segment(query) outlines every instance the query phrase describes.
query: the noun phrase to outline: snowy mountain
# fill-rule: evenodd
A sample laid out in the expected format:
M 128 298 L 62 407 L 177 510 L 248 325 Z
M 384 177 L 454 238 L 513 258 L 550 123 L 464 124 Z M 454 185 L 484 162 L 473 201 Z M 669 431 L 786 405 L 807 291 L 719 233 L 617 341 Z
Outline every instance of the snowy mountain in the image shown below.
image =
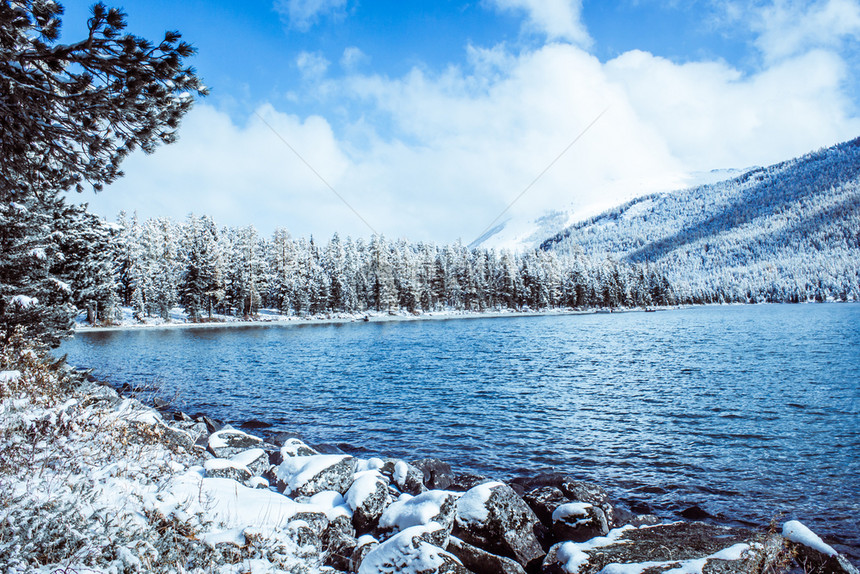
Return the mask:
M 756 168 L 730 180 L 667 193 L 658 193 L 641 197 L 572 226 L 542 242 L 541 249 L 564 253 L 581 250 L 594 259 L 610 256 L 632 262 L 663 266 L 674 285 L 688 289 L 685 295 L 695 302 L 827 299 L 860 299 L 860 138 L 765 168 Z
M 555 236 L 578 222 L 601 213 L 607 209 L 614 206 L 617 202 L 606 202 L 587 205 L 579 205 L 572 203 L 559 209 L 545 211 L 536 217 L 520 212 L 504 220 L 487 231 L 468 246 L 472 247 L 507 249 L 514 251 L 526 251 L 536 249 L 549 237 Z M 694 172 L 682 178 L 671 177 L 659 183 L 652 182 L 650 191 L 668 191 L 683 187 L 693 187 L 711 184 L 737 177 L 753 168 L 743 169 L 717 169 L 705 172 Z M 606 197 L 632 197 L 632 195 L 618 192 L 618 190 L 606 190 Z

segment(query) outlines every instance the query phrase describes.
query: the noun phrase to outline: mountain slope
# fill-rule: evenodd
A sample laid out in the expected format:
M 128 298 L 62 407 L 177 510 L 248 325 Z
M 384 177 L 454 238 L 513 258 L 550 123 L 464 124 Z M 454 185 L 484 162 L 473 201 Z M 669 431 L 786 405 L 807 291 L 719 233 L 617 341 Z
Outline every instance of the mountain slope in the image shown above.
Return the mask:
M 470 248 L 480 247 L 511 250 L 519 252 L 537 249 L 546 238 L 556 235 L 577 222 L 592 215 L 596 215 L 613 206 L 615 202 L 598 201 L 582 204 L 573 202 L 533 215 L 529 210 L 516 211 L 469 244 Z M 661 183 L 651 182 L 651 194 L 680 188 L 680 182 L 690 187 L 716 183 L 744 174 L 749 169 L 715 169 L 707 172 L 692 172 L 681 178 L 670 177 Z M 601 190 L 611 197 L 617 196 L 618 192 L 611 189 Z M 601 195 L 593 189 L 592 194 Z
M 765 168 L 757 168 L 731 180 L 669 193 L 660 193 L 642 197 L 575 225 L 543 242 L 541 249 L 558 251 L 583 250 L 592 257 L 612 256 L 635 262 L 647 262 L 665 267 L 672 282 L 686 292 L 680 294 L 693 301 L 793 301 L 811 299 L 860 299 L 860 138 Z

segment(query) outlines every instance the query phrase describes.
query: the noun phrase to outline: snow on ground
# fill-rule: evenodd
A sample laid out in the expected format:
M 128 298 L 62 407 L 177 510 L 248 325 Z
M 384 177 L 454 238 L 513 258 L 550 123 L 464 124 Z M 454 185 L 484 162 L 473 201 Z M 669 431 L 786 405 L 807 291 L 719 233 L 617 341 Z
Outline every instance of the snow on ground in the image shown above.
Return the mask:
M 212 321 L 198 322 L 189 322 L 183 311 L 178 307 L 171 310 L 169 322 L 159 318 L 147 317 L 142 321 L 135 320 L 129 307 L 122 310 L 122 318 L 108 326 L 91 326 L 87 321 L 84 312 L 76 317 L 75 330 L 81 332 L 100 332 L 116 330 L 151 328 L 214 328 L 272 324 L 286 325 L 295 324 L 331 324 L 355 322 L 390 322 L 424 320 L 436 320 L 525 316 L 587 314 L 597 312 L 593 310 L 586 311 L 558 308 L 538 311 L 526 309 L 519 311 L 508 309 L 496 309 L 481 311 L 468 311 L 451 309 L 423 312 L 416 314 L 405 311 L 385 312 L 370 311 L 358 313 L 332 313 L 303 317 L 283 315 L 274 310 L 261 310 L 256 317 L 248 319 L 227 315 L 214 315 Z
M 305 543 L 297 533 L 303 525 L 292 518 L 299 512 L 340 514 L 344 503 L 340 494 L 300 503 L 267 488 L 249 488 L 231 479 L 207 477 L 201 463 L 205 456 L 188 431 L 167 424 L 155 411 L 134 400 L 119 398 L 113 389 L 82 381 L 80 375 L 54 372 L 25 353 L 13 360 L 0 355 L 3 376 L 0 382 L 0 570 L 3 574 L 70 572 L 106 573 L 145 572 L 326 572 L 320 548 Z
M 818 551 L 828 556 L 834 556 L 838 554 L 832 547 L 825 543 L 822 539 L 803 524 L 795 519 L 784 523 L 782 535 L 787 539 Z

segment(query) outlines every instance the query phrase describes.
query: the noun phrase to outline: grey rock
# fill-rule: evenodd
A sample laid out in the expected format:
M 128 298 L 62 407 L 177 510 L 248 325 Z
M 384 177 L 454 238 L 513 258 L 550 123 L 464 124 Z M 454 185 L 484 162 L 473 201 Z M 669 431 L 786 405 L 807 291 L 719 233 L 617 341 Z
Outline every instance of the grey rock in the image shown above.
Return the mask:
M 576 479 L 568 475 L 556 473 L 548 473 L 530 477 L 517 477 L 511 482 L 522 485 L 525 490 L 527 498 L 528 493 L 542 487 L 553 487 L 559 490 L 564 496 L 567 502 L 581 502 L 588 503 L 601 508 L 605 514 L 609 527 L 616 526 L 616 522 L 614 508 L 606 491 L 598 485 Z
M 226 427 L 221 430 L 214 432 L 208 437 L 208 450 L 214 455 L 219 458 L 229 458 L 243 451 L 253 448 L 259 448 L 263 443 L 262 439 L 232 428 L 233 427 Z
M 309 527 L 316 533 L 321 536 L 329 529 L 332 523 L 324 513 L 320 512 L 302 512 L 294 514 L 291 520 L 302 520 L 308 523 Z
M 236 464 L 244 466 L 250 471 L 252 476 L 264 476 L 270 468 L 269 457 L 268 453 L 260 448 L 254 448 L 243 451 L 232 456 L 230 460 Z
M 556 508 L 561 505 L 566 503 L 571 502 L 560 489 L 554 486 L 541 486 L 526 492 L 522 496 L 524 500 L 535 513 L 541 522 L 549 527 L 553 524 L 552 515 Z
M 578 542 L 582 542 L 598 536 L 605 536 L 609 531 L 606 516 L 601 508 L 587 503 L 567 503 L 556 508 L 553 517 L 554 519 L 551 528 L 554 539 L 559 541 L 564 540 Z M 569 508 L 576 504 L 576 512 L 570 512 Z
M 846 557 L 841 554 L 831 555 L 823 553 L 814 548 L 783 539 L 784 545 L 794 557 L 795 562 L 802 570 L 806 574 L 858 574 L 858 569 L 850 563 Z
M 324 564 L 343 571 L 349 570 L 351 566 L 351 560 L 355 552 L 357 544 L 355 536 L 355 531 L 350 520 L 345 516 L 339 516 L 330 522 L 322 537 L 323 542 Z
M 248 469 L 241 466 L 234 466 L 224 459 L 212 459 L 204 464 L 206 476 L 210 478 L 225 478 L 237 481 L 237 482 L 244 483 L 253 477 Z
M 449 485 L 448 490 L 460 492 L 465 492 L 476 486 L 489 482 L 493 482 L 494 481 L 486 476 L 467 473 L 458 473 L 460 474 L 455 474 L 450 485 Z
M 476 574 L 527 574 L 522 566 L 512 559 L 492 554 L 469 544 L 451 535 L 446 550 L 458 558 L 465 567 Z
M 527 569 L 539 563 L 545 554 L 535 532 L 540 522 L 535 514 L 510 486 L 502 483 L 487 483 L 475 487 L 464 494 L 458 501 L 458 512 L 454 535 L 466 542 L 494 554 L 512 558 Z M 476 513 L 473 509 L 480 504 L 486 512 Z
M 360 473 L 348 490 L 345 496 L 346 503 L 353 509 L 353 524 L 360 535 L 366 533 L 374 529 L 383 513 L 393 501 L 389 493 L 388 482 L 382 475 L 375 473 Z
M 454 475 L 449 464 L 437 458 L 426 458 L 411 462 L 411 465 L 423 472 L 423 481 L 425 486 L 431 490 L 444 490 L 449 488 L 452 484 L 454 480 Z
M 414 497 L 406 495 L 386 508 L 378 522 L 378 533 L 381 540 L 389 537 L 396 533 L 415 526 L 424 526 L 433 523 L 440 527 L 436 535 L 442 537 L 433 544 L 443 547 L 454 526 L 457 504 L 455 496 L 449 492 L 436 490 L 426 492 Z
M 415 526 L 402 531 L 372 549 L 364 556 L 358 569 L 358 574 L 392 574 L 404 572 L 420 572 L 420 574 L 472 574 L 451 554 L 443 549 L 447 544 L 447 536 L 440 537 L 441 528 L 435 523 L 424 526 Z M 419 571 L 411 564 L 419 553 L 427 558 L 422 563 L 423 569 Z
M 341 448 L 335 445 L 326 443 L 318 443 L 320 444 L 315 444 L 311 447 L 321 454 L 346 454 Z
M 424 484 L 424 473 L 412 465 L 400 459 L 386 459 L 380 471 L 385 475 L 389 477 L 392 485 L 396 486 L 400 491 L 412 495 L 417 495 L 427 490 Z
M 680 567 L 685 561 L 707 559 L 702 570 L 703 574 L 738 574 L 762 571 L 758 569 L 769 566 L 766 561 L 771 560 L 764 551 L 763 536 L 747 530 L 709 525 L 700 522 L 686 523 L 679 522 L 645 528 L 619 529 L 613 530 L 608 537 L 614 540 L 594 548 L 578 547 L 574 542 L 561 542 L 553 546 L 547 554 L 541 570 L 542 574 L 568 574 L 562 566 L 575 552 L 570 549 L 576 549 L 582 553 L 582 562 L 578 569 L 578 574 L 596 574 L 609 564 L 650 564 L 649 571 L 657 572 Z M 738 560 L 727 560 L 708 557 L 738 544 L 748 545 Z
M 185 420 L 172 423 L 173 428 L 178 428 L 188 433 L 196 445 L 200 441 L 206 440 L 207 442 L 203 443 L 204 447 L 208 442 L 208 431 L 205 424 L 192 421 L 183 421 Z
M 283 459 L 294 457 L 319 455 L 317 454 L 322 454 L 306 444 L 298 438 L 289 438 L 280 446 L 280 453 Z
M 367 555 L 379 545 L 379 541 L 369 536 L 365 536 L 357 540 L 357 545 L 353 551 L 350 561 L 348 572 L 358 572 L 362 563 Z
M 660 523 L 660 519 L 656 515 L 650 514 L 637 514 L 620 507 L 615 507 L 615 526 L 617 527 L 627 525 L 631 525 L 635 527 L 650 525 L 655 525 Z
M 356 465 L 356 461 L 353 457 L 337 455 L 315 455 L 309 456 L 290 457 L 284 460 L 275 472 L 278 490 L 288 495 L 295 496 L 312 496 L 320 492 L 328 490 L 334 491 L 344 494 L 352 483 Z
M 193 417 L 196 421 L 201 422 L 205 424 L 209 433 L 213 433 L 221 430 L 224 426 L 221 421 L 216 420 L 209 417 L 205 415 L 199 413 Z

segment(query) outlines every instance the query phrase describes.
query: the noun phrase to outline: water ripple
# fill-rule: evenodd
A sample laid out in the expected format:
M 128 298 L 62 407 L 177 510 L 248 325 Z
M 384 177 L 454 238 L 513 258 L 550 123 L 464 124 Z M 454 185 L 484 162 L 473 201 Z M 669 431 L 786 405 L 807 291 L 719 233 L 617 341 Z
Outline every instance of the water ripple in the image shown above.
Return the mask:
M 562 471 L 606 485 L 616 498 L 670 515 L 693 504 L 746 523 L 765 524 L 778 512 L 801 519 L 857 556 L 860 540 L 856 522 L 860 501 L 860 305 L 827 305 L 715 307 L 651 314 L 637 313 L 386 324 L 370 323 L 305 327 L 271 326 L 198 330 L 156 330 L 82 334 L 62 347 L 73 363 L 93 369 L 117 382 L 160 383 L 166 395 L 180 393 L 186 410 L 238 422 L 252 418 L 274 423 L 273 430 L 298 431 L 310 442 L 345 443 L 362 452 L 415 458 L 434 456 L 447 459 L 458 469 L 502 477 L 540 471 Z

